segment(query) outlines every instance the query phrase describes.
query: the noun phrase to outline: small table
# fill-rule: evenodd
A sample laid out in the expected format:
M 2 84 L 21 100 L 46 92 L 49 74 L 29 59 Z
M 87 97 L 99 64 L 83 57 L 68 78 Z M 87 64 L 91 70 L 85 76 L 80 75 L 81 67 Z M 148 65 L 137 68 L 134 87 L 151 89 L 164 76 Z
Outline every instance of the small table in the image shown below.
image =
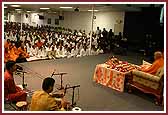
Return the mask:
M 114 69 L 112 69 L 108 68 L 108 65 L 106 64 L 100 64 L 96 65 L 96 66 L 93 79 L 95 82 L 111 88 L 120 92 L 123 92 L 124 91 L 124 87 L 125 77 L 128 73 L 129 75 L 129 72 L 120 72 Z

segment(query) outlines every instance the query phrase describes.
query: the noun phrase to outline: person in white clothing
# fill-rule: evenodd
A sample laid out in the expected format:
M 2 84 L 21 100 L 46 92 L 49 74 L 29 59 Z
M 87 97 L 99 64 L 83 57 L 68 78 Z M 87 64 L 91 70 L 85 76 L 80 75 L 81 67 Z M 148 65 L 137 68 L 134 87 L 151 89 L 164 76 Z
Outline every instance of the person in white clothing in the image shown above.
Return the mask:
M 37 47 L 34 46 L 36 45 L 33 45 L 31 51 L 32 57 L 37 57 L 37 51 L 38 51 Z
M 57 56 L 58 58 L 62 58 L 66 57 L 64 53 L 64 49 L 63 49 L 62 45 L 61 45 L 57 53 L 58 53 Z
M 38 58 L 46 58 L 46 54 L 44 48 L 42 47 L 40 47 L 38 51 Z
M 101 49 L 100 47 L 97 49 L 97 53 L 100 54 L 104 53 L 103 49 Z
M 77 57 L 81 57 L 84 56 L 89 55 L 87 49 L 86 51 L 87 47 L 86 46 L 82 46 L 84 47 L 80 50 L 80 54 L 78 55 L 77 56 Z
M 30 43 L 26 43 L 27 52 L 31 58 L 32 57 L 33 57 L 32 51 L 33 49 Z
M 91 49 L 91 55 L 97 55 L 98 53 L 96 50 L 95 46 L 93 45 Z
M 51 47 L 52 51 L 51 49 L 49 57 L 51 59 L 56 59 L 56 52 L 54 46 Z
M 71 55 L 70 53 L 69 57 L 76 57 L 78 54 L 78 49 L 77 51 L 76 47 L 77 46 L 73 47 L 72 51 L 71 49 Z

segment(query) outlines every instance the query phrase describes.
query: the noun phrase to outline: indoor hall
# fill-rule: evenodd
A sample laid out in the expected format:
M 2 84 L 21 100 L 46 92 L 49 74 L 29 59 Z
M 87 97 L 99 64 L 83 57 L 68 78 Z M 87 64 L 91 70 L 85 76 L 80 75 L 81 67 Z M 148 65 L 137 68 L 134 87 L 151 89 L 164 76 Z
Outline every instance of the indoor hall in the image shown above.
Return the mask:
M 163 111 L 163 86 L 165 75 L 162 73 L 161 77 L 159 78 L 162 65 L 155 73 L 150 74 L 141 70 L 144 67 L 151 66 L 155 60 L 154 59 L 154 52 L 162 58 L 164 58 L 164 20 L 163 9 L 164 4 L 95 4 L 24 4 L 18 3 L 13 6 L 10 4 L 4 4 L 4 60 L 4 64 L 11 60 L 15 62 L 19 67 L 13 76 L 16 84 L 24 85 L 27 95 L 26 100 L 27 104 L 27 108 L 29 108 L 34 92 L 38 90 L 42 90 L 42 86 L 43 80 L 47 77 L 53 78 L 55 81 L 53 93 L 58 93 L 62 85 L 64 96 L 70 104 L 69 110 L 73 110 L 76 106 L 78 110 L 87 111 Z M 5 110 L 13 111 L 14 109 L 18 110 L 17 103 L 5 102 Z M 62 74 L 62 84 L 60 74 Z M 144 83 L 140 82 L 144 80 Z

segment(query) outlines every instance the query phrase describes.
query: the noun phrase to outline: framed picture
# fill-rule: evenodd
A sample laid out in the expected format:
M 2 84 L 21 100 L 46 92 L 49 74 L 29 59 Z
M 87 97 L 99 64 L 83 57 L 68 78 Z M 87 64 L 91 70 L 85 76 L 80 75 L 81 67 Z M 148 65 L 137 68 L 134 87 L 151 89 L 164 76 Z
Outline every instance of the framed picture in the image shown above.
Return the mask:
M 48 22 L 46 23 L 51 24 L 51 18 L 48 18 Z
M 55 19 L 55 25 L 59 25 L 59 19 Z

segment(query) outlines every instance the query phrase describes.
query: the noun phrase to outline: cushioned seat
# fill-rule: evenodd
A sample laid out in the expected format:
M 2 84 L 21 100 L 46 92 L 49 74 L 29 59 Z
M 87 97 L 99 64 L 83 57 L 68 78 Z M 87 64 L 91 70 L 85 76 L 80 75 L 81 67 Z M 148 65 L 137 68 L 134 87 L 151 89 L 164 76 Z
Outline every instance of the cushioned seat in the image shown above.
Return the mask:
M 163 83 L 164 67 L 160 67 L 162 68 L 159 68 L 156 74 L 154 75 L 147 73 L 137 70 L 132 71 L 131 79 L 129 79 L 127 84 L 129 85 L 129 91 L 133 90 L 132 89 L 132 87 L 136 88 L 144 92 L 144 93 L 148 93 L 152 94 L 156 96 L 156 103 L 159 104 L 162 102 L 163 96 Z

